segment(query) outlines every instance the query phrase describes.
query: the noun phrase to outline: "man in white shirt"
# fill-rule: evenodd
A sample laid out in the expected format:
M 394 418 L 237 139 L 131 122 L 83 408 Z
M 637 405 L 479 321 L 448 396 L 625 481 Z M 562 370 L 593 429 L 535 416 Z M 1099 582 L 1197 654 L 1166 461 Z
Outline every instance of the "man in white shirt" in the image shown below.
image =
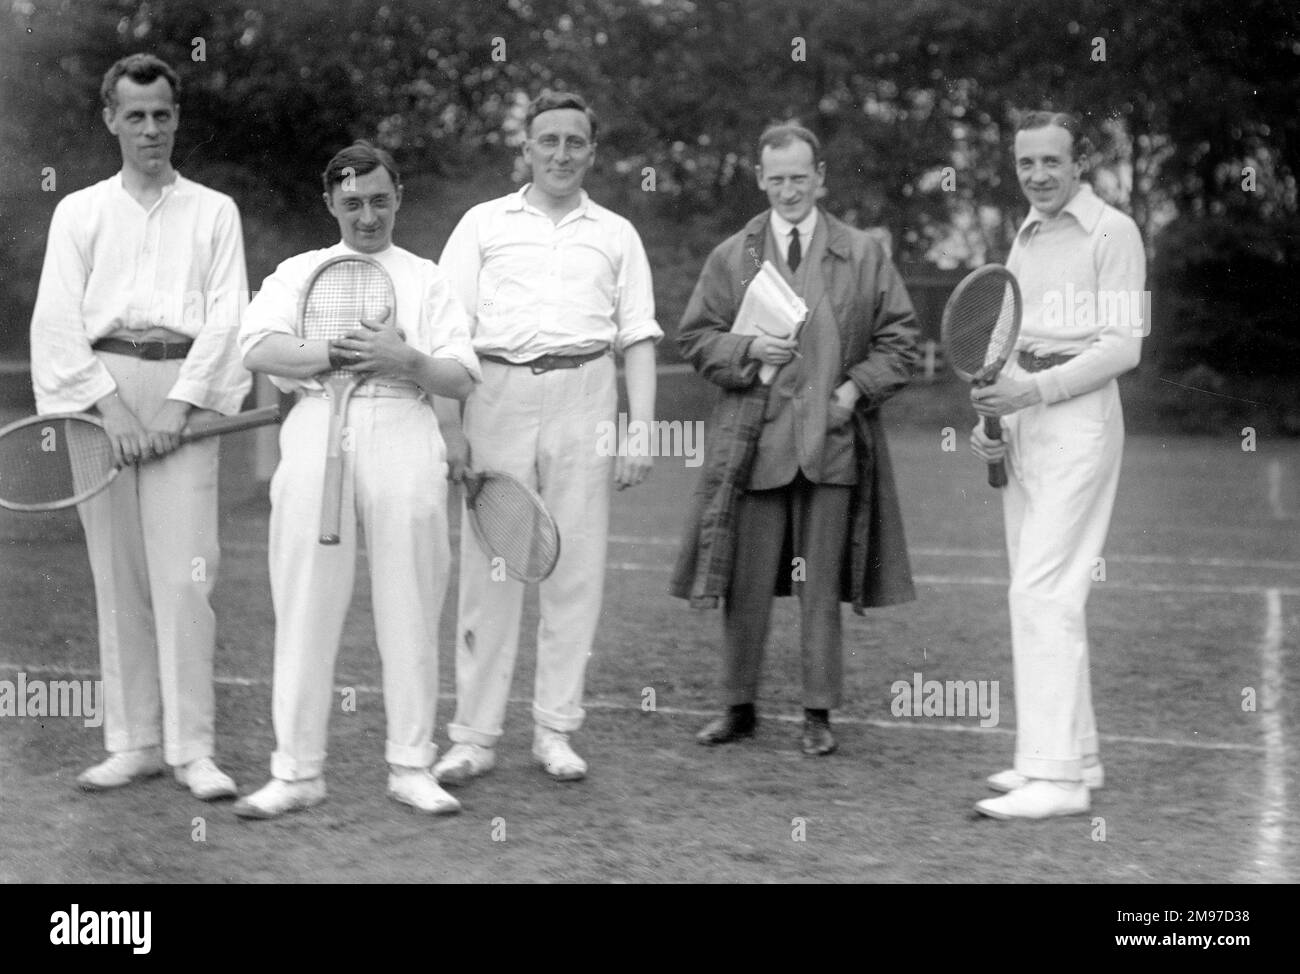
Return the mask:
M 240 362 L 235 337 L 247 286 L 240 218 L 234 200 L 182 177 L 170 163 L 179 116 L 179 78 L 169 66 L 151 55 L 137 54 L 119 60 L 106 72 L 101 89 L 104 123 L 120 142 L 121 173 L 62 199 L 53 216 L 31 330 L 33 387 L 39 413 L 97 410 L 104 423 L 122 472 L 107 490 L 79 506 L 94 580 L 106 706 L 104 729 L 108 758 L 76 779 L 84 790 L 113 789 L 173 767 L 176 779 L 205 801 L 235 795 L 235 783 L 213 763 L 215 621 L 209 598 L 218 572 L 218 440 L 180 446 L 179 435 L 189 422 L 200 417 L 238 412 L 252 381 Z
M 457 812 L 460 803 L 441 789 L 428 770 L 437 755 L 433 740 L 438 685 L 438 629 L 450 567 L 446 501 L 446 455 L 440 425 L 480 377 L 465 315 L 444 274 L 433 263 L 391 243 L 403 189 L 390 154 L 360 141 L 335 155 L 323 174 L 325 206 L 338 223 L 342 241 L 330 247 L 297 255 L 281 263 L 249 305 L 238 339 L 248 368 L 269 374 L 281 390 L 301 395 L 280 431 L 281 460 L 272 480 L 268 554 L 276 620 L 273 707 L 276 749 L 271 758 L 271 782 L 235 805 L 237 815 L 261 820 L 314 806 L 326 798 L 324 767 L 329 713 L 334 702 L 332 673 L 353 588 L 359 520 L 364 535 L 371 575 L 376 638 L 382 662 L 387 731 L 388 795 L 429 815 Z M 313 271 L 332 257 L 362 253 L 382 265 L 392 279 L 397 304 L 382 321 L 361 322 L 344 340 L 304 340 L 297 335 L 299 301 Z M 346 418 L 340 544 L 321 546 L 319 532 L 330 403 L 317 376 L 333 368 L 345 368 L 372 376 L 354 392 Z
M 1037 818 L 1086 813 L 1091 791 L 1104 783 L 1090 692 L 1090 669 L 1085 612 L 1092 576 L 1104 546 L 1120 472 L 1125 431 L 1116 377 L 1137 366 L 1145 328 L 1145 250 L 1135 221 L 1099 199 L 1081 178 L 1087 153 L 1077 119 L 1064 113 L 1032 112 L 1023 117 L 1014 140 L 1018 182 L 1032 208 L 1016 237 L 1007 263 L 1023 291 L 1023 319 L 1016 353 L 993 385 L 971 391 L 979 415 L 1002 417 L 1003 440 L 988 440 L 979 423 L 972 434 L 972 450 L 984 462 L 1005 459 L 1009 476 L 1002 501 L 1011 577 L 1009 592 L 1017 719 L 1015 767 L 989 777 L 989 786 L 1007 794 L 976 803 L 978 812 L 998 819 Z
M 592 649 L 603 593 L 611 476 L 620 489 L 640 483 L 651 468 L 649 456 L 604 456 L 598 446 L 598 428 L 616 418 L 615 350 L 624 356 L 630 424 L 653 422 L 655 386 L 655 342 L 663 336 L 655 318 L 650 268 L 639 236 L 628 221 L 592 201 L 581 187 L 596 150 L 597 119 L 580 96 L 545 93 L 528 106 L 523 154 L 533 178 L 521 191 L 471 208 L 453 231 L 440 260 L 470 316 L 475 349 L 483 363 L 483 382 L 464 405 L 464 435 L 447 438 L 452 477 L 460 478 L 471 455 L 475 468 L 507 471 L 538 490 L 557 522 L 562 540 L 560 559 L 553 574 L 541 585 L 534 699 L 534 756 L 556 780 L 578 780 L 586 775 L 587 763 L 572 750 L 568 736 L 581 726 L 585 667 Z M 457 711 L 448 733 L 454 745 L 434 770 L 441 783 L 459 784 L 494 767 L 519 639 L 524 584 L 504 577 L 475 543 L 462 541 L 457 630 Z

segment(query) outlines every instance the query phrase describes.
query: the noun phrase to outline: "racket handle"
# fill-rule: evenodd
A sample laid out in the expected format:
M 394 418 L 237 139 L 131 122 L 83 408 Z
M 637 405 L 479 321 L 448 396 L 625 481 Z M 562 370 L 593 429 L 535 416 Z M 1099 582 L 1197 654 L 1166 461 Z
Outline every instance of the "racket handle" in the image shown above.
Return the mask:
M 283 421 L 283 414 L 280 405 L 273 405 L 258 409 L 197 423 L 184 429 L 181 434 L 181 440 L 186 443 L 214 436 L 243 431 Z
M 323 545 L 336 545 L 340 543 L 341 510 L 342 502 L 342 455 L 327 455 L 325 466 L 322 501 L 319 543 Z
M 995 488 L 1002 488 L 1006 486 L 1007 478 L 1004 462 L 1000 460 L 988 464 L 988 484 Z M 986 437 L 992 440 L 1000 441 L 1002 437 L 1002 429 L 1000 421 L 997 417 L 987 416 L 984 419 L 984 429 Z

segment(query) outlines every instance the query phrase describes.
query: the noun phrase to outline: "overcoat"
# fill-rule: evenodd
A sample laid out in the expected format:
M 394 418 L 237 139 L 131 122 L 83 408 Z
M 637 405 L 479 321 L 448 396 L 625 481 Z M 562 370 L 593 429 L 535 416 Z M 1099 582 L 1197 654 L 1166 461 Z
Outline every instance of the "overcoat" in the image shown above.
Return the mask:
M 841 374 L 831 387 L 849 378 L 862 390 L 854 411 L 857 481 L 852 489 L 850 537 L 841 574 L 841 600 L 851 603 L 855 611 L 912 601 L 915 597 L 894 476 L 879 411 L 880 405 L 906 385 L 918 358 L 915 314 L 901 278 L 877 240 L 820 210 L 818 220 L 826 220 L 827 236 L 819 293 L 805 294 L 811 317 L 830 315 L 841 338 Z M 735 518 L 738 500 L 748 484 L 770 389 L 757 381 L 760 363 L 747 357 L 751 338 L 729 333 L 746 289 L 762 265 L 771 211 L 765 211 L 713 250 L 704 267 L 679 327 L 677 342 L 686 360 L 721 390 L 707 427 L 706 457 L 670 585 L 670 593 L 700 608 L 715 608 L 727 594 L 736 564 Z M 791 572 L 780 572 L 775 595 L 791 595 Z

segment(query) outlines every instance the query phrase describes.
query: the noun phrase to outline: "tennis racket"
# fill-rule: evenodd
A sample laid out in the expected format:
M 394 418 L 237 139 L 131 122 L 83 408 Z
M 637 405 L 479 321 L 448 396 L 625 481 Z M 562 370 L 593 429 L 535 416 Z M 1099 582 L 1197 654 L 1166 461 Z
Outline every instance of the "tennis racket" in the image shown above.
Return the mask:
M 946 303 L 942 318 L 942 335 L 949 362 L 959 377 L 977 387 L 994 382 L 1014 348 L 1020 325 L 1022 307 L 1019 286 L 1014 276 L 1003 265 L 989 264 L 976 269 L 959 283 Z M 999 489 L 1006 485 L 1005 464 L 1001 461 L 988 464 L 988 484 Z M 1001 440 L 1001 422 L 997 417 L 984 417 L 984 432 L 990 439 Z
M 99 417 L 84 413 L 61 413 L 25 418 L 0 428 L 0 506 L 18 512 L 42 512 L 67 508 L 87 500 L 109 486 L 121 470 L 114 461 L 110 439 Z M 269 407 L 195 424 L 181 433 L 183 443 L 281 422 L 280 406 Z
M 524 582 L 541 582 L 553 572 L 560 553 L 560 535 L 555 521 L 536 492 L 515 477 L 499 471 L 466 472 L 464 481 L 467 516 L 478 542 L 490 559 L 500 558 L 507 575 Z
M 299 333 L 304 339 L 333 341 L 360 327 L 360 319 L 377 320 L 396 314 L 395 291 L 387 271 L 376 260 L 360 255 L 345 255 L 328 259 L 314 271 L 305 288 L 299 304 Z M 342 507 L 343 464 L 343 436 L 349 402 L 354 390 L 366 380 L 367 375 L 336 368 L 315 376 L 324 385 L 330 404 L 330 410 L 320 524 L 320 544 L 339 544 Z

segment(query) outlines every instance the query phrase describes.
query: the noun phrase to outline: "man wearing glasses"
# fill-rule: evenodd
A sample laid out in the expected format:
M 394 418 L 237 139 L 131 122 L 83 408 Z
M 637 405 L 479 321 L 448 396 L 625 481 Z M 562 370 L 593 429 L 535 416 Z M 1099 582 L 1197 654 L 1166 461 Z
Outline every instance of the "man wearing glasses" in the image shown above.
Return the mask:
M 439 260 L 469 314 L 474 348 L 483 368 L 483 381 L 465 403 L 462 431 L 444 429 L 450 477 L 460 481 L 472 458 L 474 468 L 509 472 L 538 491 L 557 522 L 563 542 L 557 569 L 539 588 L 533 755 L 553 779 L 566 781 L 584 778 L 588 765 L 572 750 L 568 735 L 581 727 L 584 677 L 602 603 L 611 476 L 620 488 L 639 484 L 650 471 L 650 457 L 603 456 L 597 436 L 602 424 L 616 420 L 616 373 L 613 352 L 624 355 L 630 424 L 653 422 L 655 386 L 655 342 L 663 336 L 655 318 L 650 268 L 641 240 L 630 222 L 593 202 L 581 187 L 595 157 L 597 120 L 582 98 L 570 93 L 543 93 L 528 106 L 523 156 L 533 180 L 518 192 L 472 207 L 454 230 Z M 504 575 L 469 537 L 461 537 L 456 663 L 457 711 L 448 733 L 454 745 L 433 771 L 443 785 L 461 784 L 494 768 L 517 650 L 524 585 Z

